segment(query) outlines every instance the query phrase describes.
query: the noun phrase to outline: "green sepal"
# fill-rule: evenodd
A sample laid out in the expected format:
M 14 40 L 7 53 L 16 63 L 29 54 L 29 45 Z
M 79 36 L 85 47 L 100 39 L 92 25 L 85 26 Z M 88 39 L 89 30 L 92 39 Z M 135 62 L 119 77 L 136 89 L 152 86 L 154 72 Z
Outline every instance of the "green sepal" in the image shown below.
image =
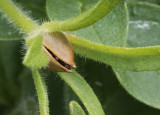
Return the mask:
M 27 39 L 27 42 L 26 40 L 28 47 L 28 48 L 25 56 L 23 62 L 24 65 L 31 68 L 38 68 L 45 67 L 48 63 L 49 61 L 47 57 L 43 51 L 42 48 L 42 44 L 43 36 L 41 35 L 37 35 L 36 37 Z

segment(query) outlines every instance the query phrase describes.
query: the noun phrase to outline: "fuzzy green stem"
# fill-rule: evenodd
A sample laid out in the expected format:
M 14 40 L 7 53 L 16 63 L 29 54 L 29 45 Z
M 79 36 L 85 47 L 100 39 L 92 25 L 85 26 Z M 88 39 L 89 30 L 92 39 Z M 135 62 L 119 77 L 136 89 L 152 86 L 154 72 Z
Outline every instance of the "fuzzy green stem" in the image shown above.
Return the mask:
M 12 22 L 24 32 L 27 34 L 28 34 L 38 27 L 38 25 L 33 21 L 22 13 L 19 8 L 16 7 L 11 1 L 7 0 L 0 0 L 0 9 Z M 49 115 L 49 106 L 48 106 L 49 104 L 47 90 L 45 83 L 45 82 L 42 77 L 39 73 L 38 70 L 34 69 L 32 69 L 32 73 L 36 89 L 38 97 L 39 102 L 39 106 L 40 114 L 43 115 Z M 39 39 L 40 43 L 41 42 L 40 40 L 42 39 Z M 37 47 L 39 45 L 38 43 Z M 33 50 L 36 51 L 38 50 Z
M 74 50 L 76 53 L 88 58 L 94 59 L 94 60 L 102 62 L 117 68 L 119 68 L 132 71 L 146 71 L 159 70 L 160 68 L 160 46 L 143 47 L 131 48 L 117 47 L 104 45 L 98 44 L 82 39 L 75 37 L 77 36 L 66 35 L 68 39 L 69 39 L 73 46 Z
M 81 107 L 77 102 L 73 101 L 71 101 L 69 105 L 70 113 L 70 115 L 85 115 L 85 113 Z
M 92 115 L 105 115 L 105 114 L 101 105 L 98 99 L 91 88 L 83 78 L 82 76 L 77 73 L 78 72 L 74 71 L 74 69 L 72 73 L 64 73 L 60 72 L 58 73 L 63 80 L 69 85 L 78 96 L 86 108 L 89 114 Z
M 37 28 L 37 24 L 36 24 L 29 18 L 21 12 L 21 10 L 14 5 L 13 2 L 12 2 L 9 0 L 0 0 L 0 9 L 12 22 L 24 32 L 27 34 L 31 32 L 33 29 Z
M 44 23 L 41 27 L 41 30 L 45 32 L 62 31 L 72 31 L 86 27 L 94 23 L 99 20 L 111 11 L 120 1 L 121 0 L 100 0 L 97 4 L 85 12 L 78 16 L 71 19 L 60 22 L 56 21 L 58 22 L 53 21 Z
M 49 109 L 48 105 L 49 105 L 48 97 L 46 85 L 44 79 L 43 81 L 43 77 L 39 74 L 38 70 L 34 69 L 32 69 L 32 73 L 36 89 L 38 97 L 39 105 L 40 114 L 43 115 L 49 115 Z

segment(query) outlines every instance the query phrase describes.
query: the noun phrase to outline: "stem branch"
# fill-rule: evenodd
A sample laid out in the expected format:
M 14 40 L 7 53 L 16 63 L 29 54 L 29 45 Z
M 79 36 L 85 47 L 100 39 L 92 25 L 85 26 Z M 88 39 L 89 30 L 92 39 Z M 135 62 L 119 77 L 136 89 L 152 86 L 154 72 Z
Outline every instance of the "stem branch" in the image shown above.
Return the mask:
M 15 6 L 10 0 L 0 0 L 0 9 L 13 23 L 14 21 L 14 24 L 18 27 L 24 32 L 27 34 L 31 32 L 33 29 L 37 28 L 38 25 L 20 11 L 20 9 Z
M 94 23 L 102 18 L 112 10 L 120 1 L 121 0 L 99 0 L 99 2 L 94 6 L 85 12 L 78 16 L 61 22 L 55 21 L 57 22 L 53 21 L 44 23 L 41 27 L 41 30 L 46 32 L 61 31 L 72 31 L 80 29 L 88 26 Z
M 43 77 L 39 74 L 38 70 L 34 69 L 32 69 L 32 73 L 36 89 L 39 103 L 39 107 L 40 113 L 42 115 L 49 115 L 49 109 L 48 105 L 49 105 L 48 97 L 46 85 L 44 79 L 43 81 Z
M 131 48 L 117 47 L 104 45 L 102 44 L 97 44 L 90 41 L 78 38 L 78 37 L 67 34 L 66 35 L 67 37 L 72 44 L 73 46 L 73 48 L 76 53 L 88 58 L 105 63 L 114 67 L 132 71 L 146 71 L 159 70 L 160 68 L 160 46 L 141 47 Z
M 73 72 L 72 73 L 68 73 L 58 72 L 59 76 L 70 86 L 80 99 L 86 108 L 89 114 L 92 115 L 105 115 L 105 114 L 102 107 L 100 102 L 99 101 L 97 97 L 94 93 L 92 89 L 84 79 L 77 72 L 73 70 Z

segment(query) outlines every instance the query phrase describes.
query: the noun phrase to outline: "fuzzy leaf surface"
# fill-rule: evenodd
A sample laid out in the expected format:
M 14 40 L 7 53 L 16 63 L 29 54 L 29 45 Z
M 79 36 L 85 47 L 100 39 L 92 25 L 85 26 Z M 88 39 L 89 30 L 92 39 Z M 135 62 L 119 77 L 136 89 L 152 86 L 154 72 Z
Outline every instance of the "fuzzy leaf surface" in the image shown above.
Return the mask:
M 157 5 L 144 2 L 139 2 L 141 3 L 132 4 L 132 7 L 130 4 L 130 25 L 128 37 L 127 42 L 127 46 L 130 47 L 138 47 L 147 46 L 160 45 L 160 32 L 159 34 L 160 28 L 160 24 L 159 20 L 160 16 L 159 14 L 160 10 L 160 6 Z M 119 69 L 114 69 L 118 79 L 124 88 L 134 97 L 144 103 L 153 107 L 160 109 L 160 84 L 159 86 L 160 78 L 160 71 L 137 72 L 126 71 Z M 147 12 L 147 15 L 143 15 L 146 14 Z

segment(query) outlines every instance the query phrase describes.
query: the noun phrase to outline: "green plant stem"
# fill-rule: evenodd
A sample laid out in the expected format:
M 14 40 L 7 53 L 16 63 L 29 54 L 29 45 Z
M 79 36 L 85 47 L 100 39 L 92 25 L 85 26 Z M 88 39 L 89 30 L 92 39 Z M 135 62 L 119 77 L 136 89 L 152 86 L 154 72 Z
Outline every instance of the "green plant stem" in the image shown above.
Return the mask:
M 85 115 L 85 113 L 81 107 L 77 102 L 73 101 L 71 101 L 69 105 L 70 113 L 70 115 Z
M 33 21 L 22 13 L 19 8 L 16 7 L 11 1 L 7 0 L 0 0 L 0 9 L 12 22 L 24 32 L 27 34 L 34 31 L 34 29 L 38 28 L 38 25 Z M 39 102 L 39 106 L 40 114 L 43 115 L 49 115 L 49 104 L 47 90 L 45 83 L 45 82 L 42 77 L 36 69 L 32 69 L 32 73 L 36 89 L 38 97 Z M 36 49 L 40 50 L 41 48 L 41 43 L 38 43 L 40 44 L 34 46 L 34 51 L 31 52 L 27 51 L 28 52 L 31 54 L 30 57 L 34 57 L 33 55 L 35 54 L 37 50 Z M 37 42 L 42 42 L 42 40 L 41 39 Z M 38 52 L 39 55 L 42 52 Z M 30 43 L 27 45 L 31 44 L 33 43 Z M 37 36 L 37 37 L 42 38 L 38 36 Z M 46 58 L 45 56 L 42 57 Z M 33 41 L 35 41 L 34 39 Z M 32 60 L 31 58 L 30 60 Z M 42 53 L 43 55 L 43 52 Z M 27 55 L 28 57 L 28 54 Z
M 44 23 L 41 27 L 41 30 L 45 32 L 62 31 L 72 31 L 86 27 L 94 23 L 99 20 L 111 11 L 120 1 L 121 0 L 99 0 L 99 2 L 94 6 L 85 12 L 78 16 L 71 19 L 60 22 L 56 21 L 57 22 L 53 21 Z
M 24 15 L 25 14 L 21 12 L 21 10 L 14 5 L 13 2 L 12 2 L 9 0 L 0 0 L 0 9 L 12 22 L 24 32 L 27 34 L 31 32 L 33 30 L 37 28 L 37 24 L 32 21 L 31 19 Z
M 66 33 L 67 38 L 69 39 L 73 46 L 73 48 L 76 53 L 88 58 L 108 64 L 114 67 L 121 68 L 126 70 L 135 71 L 144 71 L 159 70 L 160 68 L 160 46 L 143 47 L 131 48 L 118 47 L 103 45 L 98 44 L 82 39 L 75 37 L 77 36 L 67 35 Z
M 39 105 L 40 114 L 43 115 L 49 115 L 49 109 L 48 105 L 49 105 L 48 97 L 46 85 L 44 79 L 43 81 L 43 77 L 39 74 L 38 70 L 34 69 L 32 69 L 32 73 L 36 89 L 38 97 Z
M 86 108 L 89 114 L 92 115 L 105 115 L 101 105 L 98 99 L 91 88 L 87 83 L 77 72 L 73 70 L 73 72 L 71 73 L 66 73 L 58 72 L 58 73 L 63 80 L 69 85 L 78 96 Z

